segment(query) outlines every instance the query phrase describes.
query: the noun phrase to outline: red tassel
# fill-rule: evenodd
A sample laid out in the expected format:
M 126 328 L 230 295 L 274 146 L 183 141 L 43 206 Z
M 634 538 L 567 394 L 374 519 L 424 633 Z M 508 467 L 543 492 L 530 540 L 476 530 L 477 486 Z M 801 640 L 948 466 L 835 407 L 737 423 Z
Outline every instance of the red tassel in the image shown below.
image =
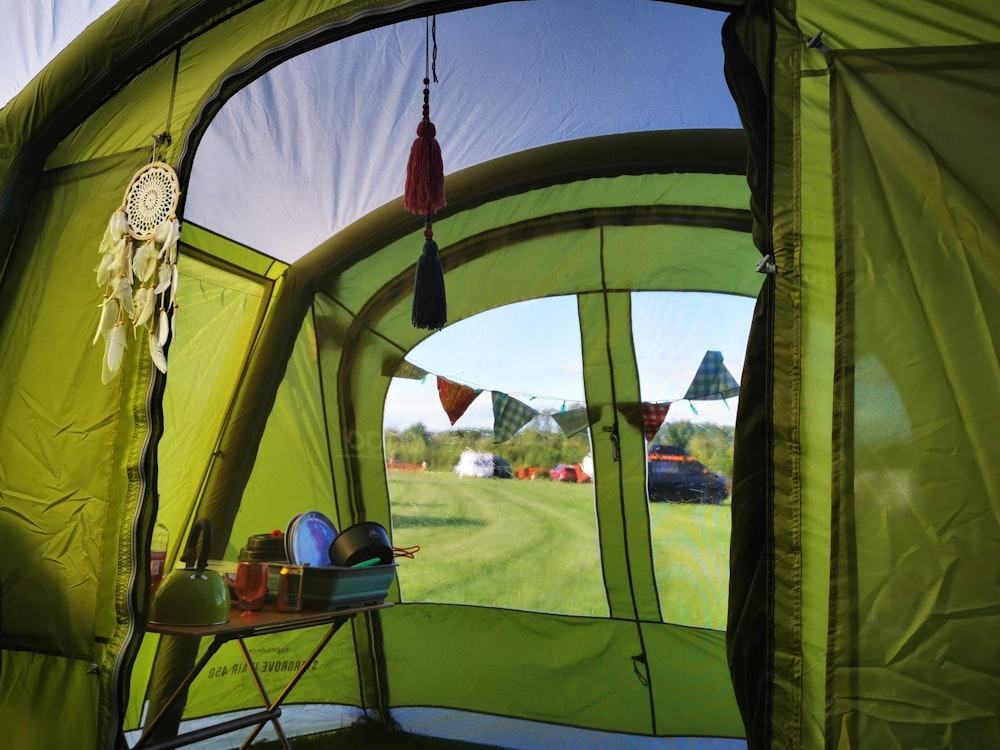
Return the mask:
M 429 79 L 424 78 L 424 116 L 417 128 L 417 137 L 411 147 L 408 163 L 403 202 L 404 208 L 411 213 L 423 216 L 430 216 L 446 205 L 444 181 L 444 170 L 440 146 L 436 139 L 436 128 L 429 118 Z

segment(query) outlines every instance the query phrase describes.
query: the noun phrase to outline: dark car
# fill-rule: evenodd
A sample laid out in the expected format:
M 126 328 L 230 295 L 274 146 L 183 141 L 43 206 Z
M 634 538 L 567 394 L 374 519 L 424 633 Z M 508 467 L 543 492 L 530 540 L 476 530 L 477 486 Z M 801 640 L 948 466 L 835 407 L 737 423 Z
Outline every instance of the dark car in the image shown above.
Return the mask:
M 578 481 L 578 477 L 576 469 L 574 466 L 565 464 L 559 464 L 551 470 L 549 474 L 550 478 L 555 481 L 576 482 Z
M 711 471 L 700 462 L 690 456 L 683 449 L 673 446 L 655 445 L 650 448 L 648 456 L 647 487 L 649 500 L 655 502 L 671 502 L 721 504 L 729 494 L 725 478 Z
M 511 479 L 514 475 L 511 465 L 504 459 L 498 455 L 493 454 L 492 458 L 493 462 L 493 477 L 496 478 Z

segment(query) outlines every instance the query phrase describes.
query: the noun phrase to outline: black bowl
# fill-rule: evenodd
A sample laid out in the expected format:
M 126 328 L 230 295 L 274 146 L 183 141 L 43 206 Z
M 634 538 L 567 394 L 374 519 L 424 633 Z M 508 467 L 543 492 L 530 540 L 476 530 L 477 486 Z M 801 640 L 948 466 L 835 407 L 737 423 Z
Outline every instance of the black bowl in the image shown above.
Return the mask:
M 349 527 L 340 532 L 330 545 L 329 552 L 331 566 L 351 567 L 365 563 L 370 564 L 388 564 L 394 561 L 393 549 L 386 530 L 382 525 L 375 522 L 362 522 Z M 372 559 L 378 562 L 372 563 Z

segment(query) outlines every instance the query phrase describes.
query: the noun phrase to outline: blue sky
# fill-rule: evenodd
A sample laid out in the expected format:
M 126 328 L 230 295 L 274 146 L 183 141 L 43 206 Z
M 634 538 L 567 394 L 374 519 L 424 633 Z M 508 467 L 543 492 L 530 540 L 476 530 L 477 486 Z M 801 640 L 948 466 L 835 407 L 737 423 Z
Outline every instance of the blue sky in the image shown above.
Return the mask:
M 451 326 L 425 340 L 408 355 L 407 360 L 431 373 L 423 382 L 396 378 L 391 385 L 386 404 L 386 427 L 402 429 L 418 421 L 434 432 L 452 428 L 437 396 L 436 375 L 484 390 L 454 427 L 492 428 L 493 418 L 490 391 L 503 391 L 540 411 L 584 402 L 584 393 L 575 297 L 560 297 L 515 304 L 487 312 Z M 684 395 L 706 351 L 721 350 L 726 366 L 739 381 L 754 299 L 726 295 L 685 292 L 666 292 L 633 295 L 633 324 L 643 400 L 656 402 L 675 401 Z M 686 400 L 673 403 L 667 421 L 684 420 L 734 424 L 737 400 L 728 401 L 696 402 L 693 410 Z

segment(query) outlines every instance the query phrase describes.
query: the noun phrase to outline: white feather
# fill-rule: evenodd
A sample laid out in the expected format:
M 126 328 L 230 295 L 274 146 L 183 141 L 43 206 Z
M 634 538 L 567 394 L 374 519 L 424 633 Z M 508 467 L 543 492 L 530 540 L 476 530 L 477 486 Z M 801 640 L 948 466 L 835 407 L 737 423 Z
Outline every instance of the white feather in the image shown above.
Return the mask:
M 124 258 L 124 254 L 120 252 L 116 251 L 109 256 L 110 260 L 108 265 L 109 279 L 121 276 L 123 270 L 122 265 Z
M 125 277 L 120 277 L 112 296 L 118 300 L 121 305 L 121 308 L 125 313 L 129 319 L 134 318 L 134 307 L 131 281 Z
M 167 341 L 170 329 L 169 326 L 169 320 L 167 311 L 161 306 L 159 314 L 159 318 L 157 328 L 158 341 L 161 347 L 165 345 Z
M 135 290 L 133 294 L 134 314 L 131 320 L 132 325 L 135 326 L 139 325 L 138 321 L 140 318 L 149 296 L 149 291 L 147 287 L 141 286 L 139 289 Z
M 130 285 L 134 284 L 134 277 L 132 265 L 133 246 L 131 238 L 126 238 L 125 244 L 125 249 L 122 266 L 127 276 Z
M 181 235 L 180 222 L 176 219 L 169 222 L 169 235 L 163 247 L 167 261 L 172 264 L 176 263 L 177 255 L 177 246 Z
M 134 274 L 139 277 L 141 282 L 147 282 L 153 275 L 156 270 L 158 259 L 157 252 L 154 243 L 150 240 L 139 247 L 135 254 L 132 265 Z
M 153 363 L 160 372 L 166 373 L 167 369 L 167 364 L 165 355 L 162 347 L 156 335 L 151 332 L 148 337 L 149 341 L 149 350 Z
M 112 275 L 111 267 L 115 256 L 109 253 L 102 255 L 100 263 L 96 270 L 97 272 L 97 280 L 99 285 L 103 286 L 107 284 Z
M 157 297 L 151 288 L 148 288 L 148 295 L 145 306 L 142 313 L 143 320 L 142 325 L 151 326 L 153 317 L 157 307 Z
M 162 222 L 154 229 L 153 238 L 157 245 L 162 249 L 165 247 L 170 235 L 171 229 L 171 222 L 168 220 Z
M 154 290 L 156 294 L 161 294 L 169 288 L 172 278 L 171 267 L 168 263 L 164 263 L 159 266 L 158 273 L 158 280 Z
M 116 210 L 112 215 L 109 222 L 108 231 L 116 238 L 123 237 L 128 231 L 128 222 L 126 213 L 121 210 Z
M 105 232 L 99 246 L 99 252 L 102 254 L 112 253 L 117 238 L 112 233 L 109 227 Z
M 106 337 L 113 327 L 117 317 L 118 305 L 117 301 L 110 297 L 106 297 L 101 306 L 101 313 L 98 325 L 94 337 L 92 341 L 92 345 L 96 344 L 101 337 Z
M 114 373 L 109 369 L 107 359 L 107 343 L 106 341 L 105 354 L 102 358 L 102 383 L 106 385 L 113 379 L 115 373 Z
M 115 373 L 121 366 L 127 342 L 124 324 L 118 324 L 115 325 L 110 335 L 107 337 L 106 358 L 108 368 L 111 373 Z
M 156 305 L 156 298 L 149 287 L 141 287 L 135 294 L 134 302 L 135 306 L 135 316 L 133 320 L 133 326 L 137 328 L 148 324 L 151 318 Z
M 172 262 L 171 267 L 170 303 L 171 306 L 174 306 L 177 289 L 178 289 L 179 275 L 178 269 L 176 264 Z

